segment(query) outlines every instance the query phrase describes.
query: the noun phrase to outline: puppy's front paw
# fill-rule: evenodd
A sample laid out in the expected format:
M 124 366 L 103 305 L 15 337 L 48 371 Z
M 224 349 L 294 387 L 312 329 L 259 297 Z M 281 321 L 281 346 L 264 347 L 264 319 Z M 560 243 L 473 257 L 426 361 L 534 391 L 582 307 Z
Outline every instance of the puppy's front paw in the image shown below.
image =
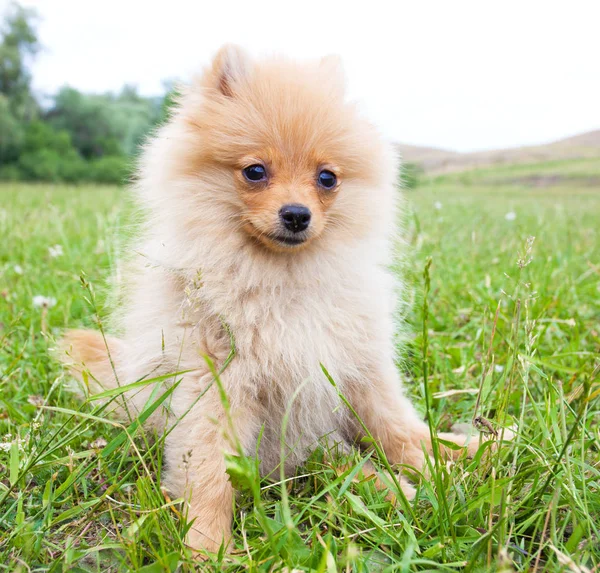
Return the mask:
M 374 484 L 376 488 L 382 491 L 387 490 L 386 499 L 394 505 L 397 503 L 397 489 L 393 483 L 392 485 L 392 480 L 388 474 L 376 472 L 376 477 Z M 416 489 L 408 479 L 401 473 L 396 476 L 399 486 L 407 500 L 412 501 L 416 495 Z M 387 475 L 387 478 L 382 477 Z
M 398 482 L 401 489 L 408 501 L 412 501 L 416 495 L 416 490 L 414 486 L 409 482 L 405 476 L 399 474 L 398 478 Z M 390 490 L 386 496 L 386 499 L 396 506 L 397 500 L 397 496 Z
M 232 545 L 232 536 L 230 526 L 224 527 L 215 520 L 211 523 L 204 525 L 196 520 L 189 531 L 186 537 L 186 545 L 192 549 L 195 558 L 202 560 L 206 560 L 209 553 L 217 553 L 223 544 L 225 544 L 225 548 L 228 553 L 231 549 Z
M 494 442 L 488 447 L 490 451 L 494 451 L 500 446 L 501 442 L 512 441 L 516 435 L 513 429 L 506 428 L 497 430 L 493 427 L 491 423 L 483 418 L 480 417 L 475 419 L 474 424 L 457 424 L 452 427 L 454 434 L 446 434 L 446 436 L 450 436 L 450 440 L 460 445 L 466 446 L 467 450 L 467 456 L 471 458 L 476 455 L 483 442 Z M 479 434 L 474 435 L 474 429 L 479 430 Z M 444 434 L 440 434 L 440 438 L 444 439 Z

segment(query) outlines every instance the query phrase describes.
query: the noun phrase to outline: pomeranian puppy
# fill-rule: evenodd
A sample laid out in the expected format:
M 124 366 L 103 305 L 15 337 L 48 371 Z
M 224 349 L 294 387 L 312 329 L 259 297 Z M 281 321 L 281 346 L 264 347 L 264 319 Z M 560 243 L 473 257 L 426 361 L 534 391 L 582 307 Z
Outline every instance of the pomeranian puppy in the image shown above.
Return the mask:
M 367 431 L 378 441 L 390 462 L 422 469 L 425 453 L 432 447 L 429 429 L 404 395 L 394 358 L 394 283 L 387 269 L 396 217 L 398 166 L 394 151 L 344 97 L 344 78 L 337 58 L 328 57 L 316 63 L 298 64 L 280 58 L 254 62 L 239 47 L 225 46 L 207 70 L 184 92 L 169 121 L 161 128 L 142 154 L 136 191 L 149 220 L 135 249 L 139 260 L 131 262 L 125 280 L 127 293 L 120 314 L 122 338 L 106 338 L 93 331 L 70 331 L 61 346 L 76 376 L 86 369 L 99 390 L 149 379 L 127 391 L 120 415 L 134 416 L 157 397 L 156 384 L 172 389 L 169 399 L 145 423 L 154 429 L 170 428 L 165 444 L 165 485 L 173 496 L 186 498 L 192 524 L 187 541 L 194 549 L 214 551 L 230 542 L 233 490 L 225 466 L 224 452 L 259 453 L 261 471 L 267 475 L 284 462 L 287 473 L 303 462 L 323 436 L 346 447 L 359 443 Z M 471 450 L 478 448 L 464 436 L 450 433 L 439 436 Z M 205 357 L 221 371 L 219 387 Z M 285 418 L 285 460 L 281 461 L 282 423 Z M 414 488 L 402 479 L 405 496 L 414 497 Z M 361 421 L 340 399 L 342 393 Z M 337 384 L 329 383 L 321 364 Z M 228 397 L 225 409 L 220 387 Z

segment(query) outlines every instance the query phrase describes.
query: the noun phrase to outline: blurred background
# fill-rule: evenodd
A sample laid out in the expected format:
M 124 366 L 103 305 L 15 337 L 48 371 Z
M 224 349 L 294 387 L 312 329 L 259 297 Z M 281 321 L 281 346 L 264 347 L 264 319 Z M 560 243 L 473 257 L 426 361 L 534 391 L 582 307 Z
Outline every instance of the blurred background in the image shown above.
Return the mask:
M 165 118 L 177 81 L 186 81 L 204 65 L 224 42 L 238 42 L 256 56 L 280 53 L 299 58 L 314 58 L 331 53 L 340 53 L 346 67 L 349 97 L 361 101 L 364 111 L 400 149 L 408 166 L 408 184 L 414 184 L 412 173 L 429 175 L 496 164 L 596 157 L 600 154 L 600 76 L 598 72 L 600 3 L 592 1 L 554 2 L 387 2 L 354 3 L 309 1 L 295 4 L 268 1 L 252 2 L 192 3 L 178 0 L 162 3 L 105 1 L 99 6 L 73 0 L 23 0 L 19 3 L 0 1 L 0 180 L 122 183 L 145 136 Z

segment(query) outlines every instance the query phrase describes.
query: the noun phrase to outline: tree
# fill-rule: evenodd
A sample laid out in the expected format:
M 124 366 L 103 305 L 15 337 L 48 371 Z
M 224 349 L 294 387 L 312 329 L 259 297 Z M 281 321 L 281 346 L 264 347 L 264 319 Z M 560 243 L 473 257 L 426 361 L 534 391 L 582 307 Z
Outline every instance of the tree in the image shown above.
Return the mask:
M 12 4 L 0 29 L 0 180 L 87 181 L 122 183 L 131 173 L 131 160 L 148 134 L 165 117 L 172 98 L 141 96 L 135 86 L 125 85 L 118 94 L 84 94 L 71 87 L 64 87 L 51 99 L 52 105 L 43 113 L 31 90 L 31 64 L 41 48 L 36 33 L 36 13 L 32 10 Z
M 108 156 L 126 155 L 131 156 L 135 154 L 144 138 L 158 120 L 162 101 L 160 98 L 148 98 L 140 96 L 133 86 L 126 86 L 118 95 L 108 94 L 84 94 L 70 87 L 63 87 L 54 99 L 54 104 L 46 115 L 46 119 L 57 129 L 66 130 L 71 134 L 74 145 L 84 158 L 90 159 Z
M 30 120 L 37 114 L 38 106 L 31 92 L 31 76 L 29 70 L 31 61 L 39 51 L 40 47 L 35 28 L 37 17 L 35 11 L 12 4 L 0 32 L 2 40 L 0 44 L 0 93 L 7 98 L 11 112 L 19 121 Z
M 24 140 L 24 126 L 13 113 L 11 108 L 10 101 L 4 94 L 0 94 L 0 164 L 5 164 L 16 160 L 20 153 Z

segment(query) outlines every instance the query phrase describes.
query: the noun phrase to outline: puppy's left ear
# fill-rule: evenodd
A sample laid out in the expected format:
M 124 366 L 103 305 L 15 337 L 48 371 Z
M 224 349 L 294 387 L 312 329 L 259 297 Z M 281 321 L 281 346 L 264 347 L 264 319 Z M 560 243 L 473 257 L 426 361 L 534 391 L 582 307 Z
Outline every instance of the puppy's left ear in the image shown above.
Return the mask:
M 319 62 L 319 72 L 341 97 L 344 95 L 346 86 L 346 78 L 341 58 L 337 55 L 333 54 L 323 57 Z
M 251 71 L 252 67 L 252 62 L 248 54 L 239 46 L 231 44 L 225 44 L 218 52 L 213 60 L 211 69 L 205 74 L 204 83 L 210 87 L 217 89 L 221 95 L 228 97 L 234 97 L 236 92 L 236 88 L 247 78 Z

